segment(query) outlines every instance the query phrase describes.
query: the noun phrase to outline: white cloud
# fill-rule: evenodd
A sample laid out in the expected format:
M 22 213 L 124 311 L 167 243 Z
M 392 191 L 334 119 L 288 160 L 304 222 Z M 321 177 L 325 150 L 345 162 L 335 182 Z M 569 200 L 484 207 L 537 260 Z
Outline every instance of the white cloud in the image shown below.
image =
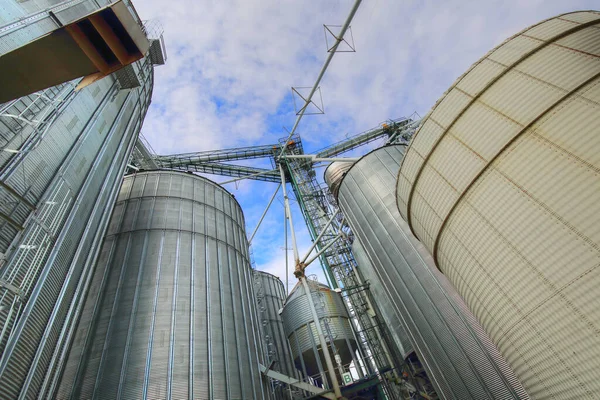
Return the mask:
M 164 154 L 273 143 L 287 134 L 281 126 L 291 127 L 294 122 L 290 92 L 290 86 L 311 86 L 326 57 L 323 23 L 341 25 L 352 4 L 353 0 L 259 0 L 233 1 L 135 0 L 135 6 L 143 19 L 159 18 L 164 26 L 168 63 L 156 69 L 156 81 L 152 105 L 142 132 L 158 152 Z M 410 115 L 415 110 L 423 116 L 439 97 L 471 64 L 505 39 L 532 24 L 566 11 L 595 8 L 596 3 L 590 0 L 509 0 L 477 1 L 473 0 L 417 1 L 378 0 L 363 2 L 351 26 L 357 52 L 336 54 L 321 85 L 326 115 L 304 117 L 299 128 L 307 153 L 374 126 L 387 119 Z M 276 202 L 254 243 L 254 256 L 262 262 L 259 266 L 284 278 L 281 205 Z M 244 182 L 237 190 L 233 184 L 227 185 L 244 207 L 249 231 L 253 229 L 276 185 L 270 183 Z M 296 207 L 295 222 L 301 247 L 307 249 L 311 241 Z

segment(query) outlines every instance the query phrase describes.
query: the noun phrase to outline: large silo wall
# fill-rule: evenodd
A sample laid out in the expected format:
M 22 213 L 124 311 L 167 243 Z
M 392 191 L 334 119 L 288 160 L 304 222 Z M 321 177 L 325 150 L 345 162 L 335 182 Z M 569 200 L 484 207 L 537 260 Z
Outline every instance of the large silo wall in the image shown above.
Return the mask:
M 17 110 L 27 103 L 30 114 L 24 113 L 23 118 L 33 121 L 41 121 L 36 131 L 32 128 L 35 124 L 22 123 L 3 115 L 2 133 L 7 146 L 15 152 L 3 154 L 0 160 L 0 178 L 3 184 L 0 190 L 0 212 L 6 217 L 0 223 L 0 249 L 4 254 L 4 261 L 0 268 L 0 278 L 9 289 L 0 292 L 0 397 L 7 398 L 46 396 L 56 378 L 55 372 L 61 370 L 66 346 L 80 309 L 82 298 L 88 287 L 89 280 L 127 162 L 149 104 L 153 82 L 153 69 L 149 61 L 143 60 L 134 66 L 142 85 L 132 91 L 121 91 L 114 77 L 107 77 L 75 93 L 73 82 L 47 92 L 58 99 L 58 106 L 51 110 L 53 99 L 32 95 L 1 106 Z
M 368 284 L 372 295 L 376 300 L 377 311 L 387 327 L 386 332 L 392 338 L 394 355 L 399 359 L 395 360 L 397 364 L 402 365 L 404 359 L 413 349 L 412 344 L 400 317 L 394 310 L 392 300 L 385 291 L 384 286 L 380 280 L 374 267 L 369 259 L 367 254 L 359 240 L 355 240 L 352 246 L 352 251 L 357 264 L 358 273 L 362 276 L 364 282 Z
M 600 305 L 598 298 L 600 283 L 600 138 L 598 133 L 600 88 L 600 12 L 571 12 L 539 23 L 510 38 L 491 51 L 455 82 L 423 121 L 408 150 L 398 177 L 397 202 L 412 231 L 428 248 L 440 269 L 455 286 L 529 392 L 533 397 L 565 399 L 597 398 L 600 388 Z
M 232 196 L 222 188 L 209 180 L 191 174 L 158 171 L 126 176 L 120 192 L 98 262 L 91 289 L 78 327 L 58 394 L 58 398 L 137 399 L 176 399 L 189 398 L 212 399 L 265 399 L 268 395 L 257 365 L 262 359 L 255 304 L 252 291 L 252 276 L 241 208 Z
M 437 278 L 424 253 L 421 249 L 422 245 L 411 234 L 395 205 L 394 185 L 404 151 L 405 146 L 389 146 L 371 152 L 356 163 L 345 175 L 339 189 L 338 202 L 352 230 L 363 246 L 382 284 L 395 313 L 404 324 L 414 347 L 439 395 L 448 399 L 485 398 L 526 398 L 527 396 L 509 368 L 466 307 L 451 295 L 451 286 L 443 286 L 444 281 Z

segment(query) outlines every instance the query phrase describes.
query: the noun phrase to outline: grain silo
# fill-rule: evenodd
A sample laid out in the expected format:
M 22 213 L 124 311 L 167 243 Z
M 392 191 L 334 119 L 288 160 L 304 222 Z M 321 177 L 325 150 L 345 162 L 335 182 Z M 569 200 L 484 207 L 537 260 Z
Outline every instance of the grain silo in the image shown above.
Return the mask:
M 283 320 L 280 314 L 286 297 L 285 288 L 283 283 L 278 277 L 263 271 L 253 270 L 254 284 L 254 291 L 258 313 L 258 320 L 261 327 L 261 341 L 262 339 L 265 355 L 265 364 L 272 369 L 290 377 L 298 377 L 298 371 L 295 367 L 290 348 L 284 328 L 283 324 Z M 277 399 L 289 397 L 288 388 L 274 380 L 272 383 Z
M 331 194 L 333 194 L 334 198 L 337 198 L 342 180 L 346 173 L 352 166 L 353 162 L 337 161 L 328 165 L 324 173 L 324 181 L 328 183 Z
M 408 335 L 400 319 L 399 315 L 395 313 L 391 298 L 387 295 L 375 269 L 369 259 L 367 254 L 359 240 L 355 240 L 352 246 L 353 255 L 357 263 L 357 270 L 365 284 L 368 284 L 372 295 L 376 299 L 378 308 L 380 310 L 381 316 L 393 340 L 395 357 L 397 362 L 403 360 L 413 349 Z
M 327 387 L 331 387 L 332 383 L 328 381 L 329 378 L 325 358 L 322 351 L 309 300 L 304 286 L 299 282 L 290 293 L 285 302 L 282 313 L 285 331 L 289 341 L 296 368 L 300 371 L 304 377 L 311 377 L 319 385 L 323 384 Z M 319 321 L 327 343 L 327 349 L 337 361 L 335 368 L 335 373 L 339 382 L 343 382 L 342 374 L 350 372 L 350 364 L 359 365 L 355 355 L 357 344 L 347 311 L 340 294 L 320 283 L 307 280 L 310 293 Z
M 256 309 L 252 288 L 252 276 L 241 208 L 232 195 L 216 184 L 199 176 L 179 172 L 153 171 L 127 176 L 124 180 L 103 246 L 57 397 L 63 398 L 130 399 L 175 399 L 190 398 L 213 399 L 264 399 L 270 396 L 258 368 L 262 358 Z
M 75 326 L 89 281 L 130 154 L 138 136 L 149 104 L 154 82 L 153 63 L 149 57 L 131 66 L 131 79 L 137 81 L 137 87 L 124 88 L 115 74 L 80 90 L 75 90 L 76 82 L 71 82 L 20 98 L 0 105 L 0 174 L 0 250 L 2 254 L 0 302 L 0 398 L 53 397 L 48 391 L 55 382 L 64 362 L 63 356 L 70 343 L 70 332 Z
M 353 232 L 362 245 L 376 272 L 396 316 L 408 333 L 415 350 L 426 369 L 429 377 L 440 397 L 461 399 L 472 398 L 526 398 L 527 396 L 502 358 L 465 307 L 452 296 L 450 287 L 437 277 L 422 250 L 422 246 L 411 233 L 395 207 L 394 185 L 404 152 L 405 146 L 388 146 L 374 151 L 363 157 L 346 172 L 339 187 L 338 202 Z
M 427 246 L 439 268 L 455 286 L 531 395 L 540 398 L 595 398 L 600 391 L 600 304 L 598 298 L 600 278 L 600 137 L 598 133 L 600 90 L 600 13 L 590 11 L 569 13 L 541 22 L 508 39 L 476 63 L 452 85 L 427 116 L 408 149 L 398 178 L 397 195 L 398 206 L 413 232 Z
M 392 298 L 386 293 L 385 288 L 367 254 L 359 240 L 355 238 L 352 247 L 352 252 L 357 264 L 356 272 L 361 278 L 363 284 L 368 285 L 370 292 L 376 303 L 372 305 L 371 312 L 377 319 L 381 330 L 385 337 L 380 339 L 386 341 L 391 352 L 392 360 L 391 364 L 396 370 L 397 380 L 402 383 L 405 399 L 420 395 L 424 398 L 436 398 L 435 388 L 414 351 L 410 338 L 399 315 L 395 310 Z

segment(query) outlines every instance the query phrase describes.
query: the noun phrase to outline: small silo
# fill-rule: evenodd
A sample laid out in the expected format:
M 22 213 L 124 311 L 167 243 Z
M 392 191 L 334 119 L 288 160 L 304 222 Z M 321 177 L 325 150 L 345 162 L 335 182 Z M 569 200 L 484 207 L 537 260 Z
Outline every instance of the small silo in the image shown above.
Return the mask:
M 298 374 L 296 370 L 280 313 L 286 297 L 285 288 L 283 282 L 276 276 L 263 271 L 253 270 L 254 284 L 254 291 L 258 312 L 258 318 L 262 333 L 262 340 L 264 345 L 266 360 L 266 365 L 272 369 L 291 377 L 296 377 Z
M 340 186 L 343 179 L 346 173 L 352 166 L 354 162 L 337 161 L 330 164 L 326 169 L 324 173 L 324 180 L 329 183 L 329 188 L 334 197 L 337 198 Z
M 321 348 L 313 316 L 304 286 L 300 282 L 292 289 L 285 302 L 282 313 L 285 332 L 292 350 L 292 354 L 296 368 L 306 377 L 311 377 L 319 384 L 328 384 L 329 377 L 326 372 L 326 363 Z M 340 294 L 332 290 L 325 285 L 311 280 L 307 280 L 315 307 L 332 359 L 338 359 L 341 363 L 336 363 L 335 372 L 338 377 L 338 382 L 343 382 L 340 374 L 350 371 L 350 363 L 358 365 L 355 355 L 357 345 L 345 305 Z
M 361 243 L 378 277 L 390 306 L 396 320 L 401 321 L 410 337 L 413 346 L 439 396 L 443 398 L 468 399 L 499 398 L 528 398 L 526 394 L 494 346 L 465 306 L 452 295 L 453 288 L 442 279 L 437 277 L 423 246 L 410 232 L 406 223 L 401 217 L 395 205 L 394 184 L 406 146 L 388 146 L 376 150 L 364 156 L 345 173 L 339 186 L 338 203 L 355 236 Z
M 260 375 L 258 363 L 263 361 L 256 308 L 252 287 L 252 277 L 242 211 L 238 203 L 226 190 L 209 180 L 192 174 L 170 171 L 150 171 L 125 177 L 111 220 L 63 376 L 57 397 L 63 399 L 246 399 L 264 399 L 269 397 L 266 381 Z
M 597 398 L 600 391 L 600 159 L 600 12 L 587 11 L 564 14 L 541 22 L 508 39 L 477 62 L 455 82 L 424 119 L 407 150 L 397 181 L 397 203 L 412 232 L 426 245 L 439 268 L 454 285 L 509 363 L 532 397 L 563 399 Z

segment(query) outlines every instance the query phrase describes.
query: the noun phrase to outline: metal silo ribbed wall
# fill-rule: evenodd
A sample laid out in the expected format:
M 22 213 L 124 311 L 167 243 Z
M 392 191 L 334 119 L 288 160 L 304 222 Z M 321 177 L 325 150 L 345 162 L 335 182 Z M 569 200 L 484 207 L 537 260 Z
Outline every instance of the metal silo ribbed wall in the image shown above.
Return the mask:
M 408 149 L 398 178 L 397 195 L 398 208 L 408 221 L 412 230 L 426 245 L 441 270 L 455 286 L 533 397 L 564 399 L 597 398 L 600 391 L 600 305 L 597 300 L 600 283 L 600 134 L 600 12 L 575 12 L 546 20 L 514 36 L 490 52 L 454 83 L 427 116 Z
M 320 347 L 317 331 L 307 297 L 303 286 L 299 282 L 290 293 L 284 305 L 282 315 L 285 332 L 288 338 L 296 367 L 310 376 L 316 375 L 320 371 L 326 371 L 324 357 L 315 357 L 315 352 L 319 351 Z M 340 294 L 333 291 L 327 286 L 314 281 L 308 281 L 311 288 L 310 292 L 323 330 L 328 340 L 332 338 L 342 360 L 342 364 L 347 368 L 347 364 L 353 361 L 354 357 L 352 353 L 356 350 L 357 346 L 346 308 Z
M 120 91 L 113 77 L 108 77 L 77 92 L 69 92 L 55 113 L 49 115 L 46 131 L 34 134 L 24 129 L 25 140 L 18 143 L 18 152 L 2 160 L 0 199 L 3 214 L 22 227 L 18 235 L 8 227 L 4 218 L 0 232 L 0 245 L 6 259 L 0 270 L 0 278 L 9 289 L 0 293 L 0 398 L 16 398 L 51 397 L 52 386 L 62 370 L 64 358 L 89 280 L 128 159 L 138 134 L 149 103 L 153 82 L 152 65 L 144 60 L 136 64 L 137 71 L 143 70 L 143 86 L 131 91 Z
M 413 349 L 410 339 L 402 322 L 399 315 L 395 311 L 392 300 L 385 291 L 384 286 L 381 282 L 378 275 L 359 240 L 355 240 L 352 246 L 353 255 L 357 263 L 357 267 L 358 271 L 369 285 L 369 289 L 376 300 L 377 307 L 391 337 L 395 346 L 394 352 L 399 356 L 403 358 L 407 356 Z
M 340 186 L 338 202 L 352 230 L 363 246 L 396 313 L 404 323 L 415 349 L 439 395 L 446 399 L 527 398 L 526 394 L 496 349 L 461 302 L 457 302 L 450 292 L 452 288 L 436 276 L 429 263 L 420 243 L 411 234 L 406 223 L 401 217 L 395 205 L 394 184 L 404 152 L 404 146 L 389 146 L 371 152 L 356 163 L 346 174 Z
M 337 161 L 330 164 L 325 171 L 324 176 L 325 181 L 329 183 L 330 187 L 330 191 L 336 198 L 339 191 L 339 186 L 345 174 L 351 167 L 354 164 L 350 162 Z
M 178 399 L 187 398 L 210 399 L 262 399 L 269 397 L 257 366 L 262 356 L 249 259 L 242 211 L 233 197 L 221 187 L 203 177 L 177 172 L 157 172 L 139 173 L 125 178 L 118 198 L 78 329 L 58 395 L 59 398 L 132 399 Z
M 282 309 L 286 297 L 284 284 L 278 277 L 266 272 L 254 270 L 254 291 L 258 309 L 259 322 L 262 327 L 263 337 L 263 341 L 267 360 L 266 365 L 270 365 L 274 361 L 272 369 L 292 377 L 297 376 L 297 371 L 294 365 L 287 337 L 284 330 L 283 321 L 278 312 Z

